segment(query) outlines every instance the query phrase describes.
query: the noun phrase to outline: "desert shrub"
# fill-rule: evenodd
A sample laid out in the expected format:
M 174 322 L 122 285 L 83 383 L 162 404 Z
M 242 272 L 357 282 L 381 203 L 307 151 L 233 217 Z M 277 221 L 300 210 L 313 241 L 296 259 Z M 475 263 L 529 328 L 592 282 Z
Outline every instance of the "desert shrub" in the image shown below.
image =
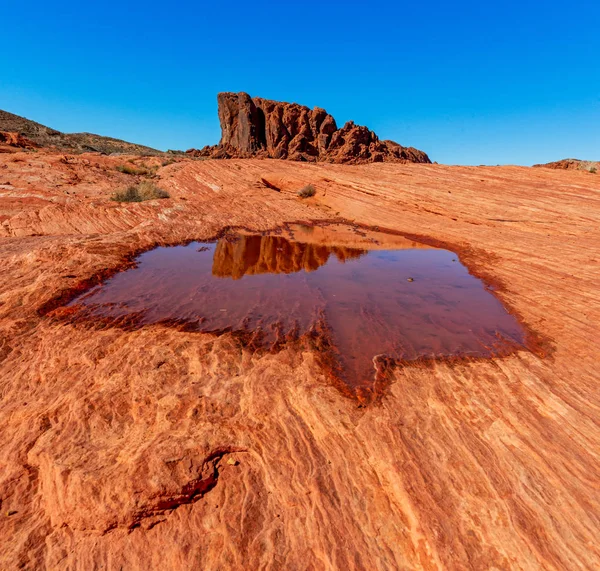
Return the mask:
M 123 189 L 118 191 L 112 196 L 112 200 L 119 202 L 139 202 L 156 199 L 169 198 L 170 195 L 165 191 L 152 182 L 145 180 L 136 185 L 130 185 Z
M 146 175 L 150 172 L 146 167 L 139 168 L 134 165 L 126 164 L 115 166 L 115 170 L 122 173 L 132 175 Z
M 309 184 L 304 187 L 298 191 L 297 195 L 301 198 L 306 198 L 314 196 L 316 194 L 316 190 L 314 186 L 311 184 Z
M 577 165 L 578 170 L 581 170 L 589 172 L 596 175 L 598 166 L 600 163 L 595 161 L 578 161 L 578 167 Z

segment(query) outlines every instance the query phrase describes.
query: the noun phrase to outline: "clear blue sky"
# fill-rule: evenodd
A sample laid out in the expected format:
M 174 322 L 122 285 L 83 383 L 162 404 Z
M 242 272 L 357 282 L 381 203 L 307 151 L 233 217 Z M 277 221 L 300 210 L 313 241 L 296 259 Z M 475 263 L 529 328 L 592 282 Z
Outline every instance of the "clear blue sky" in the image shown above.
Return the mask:
M 217 143 L 220 135 L 215 98 L 218 91 L 246 91 L 253 95 L 326 108 L 340 125 L 350 119 L 370 127 L 381 137 L 425 150 L 437 162 L 457 164 L 529 164 L 569 157 L 600 160 L 600 0 L 561 2 L 554 0 L 501 0 L 406 2 L 391 1 L 219 2 L 162 1 L 96 2 L 0 1 L 4 45 L 0 51 L 0 107 L 67 132 L 89 131 L 165 149 L 183 149 Z

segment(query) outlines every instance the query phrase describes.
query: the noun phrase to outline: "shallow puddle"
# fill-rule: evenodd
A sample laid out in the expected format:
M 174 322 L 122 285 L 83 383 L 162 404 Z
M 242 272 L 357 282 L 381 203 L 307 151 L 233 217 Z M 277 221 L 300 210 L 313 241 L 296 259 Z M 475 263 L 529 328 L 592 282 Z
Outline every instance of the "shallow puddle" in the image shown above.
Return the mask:
M 311 330 L 319 320 L 324 324 L 332 346 L 338 375 L 351 387 L 368 386 L 374 379 L 374 357 L 383 355 L 396 360 L 458 356 L 488 357 L 524 343 L 525 334 L 517 320 L 507 312 L 497 298 L 460 263 L 456 254 L 410 241 L 403 237 L 357 230 L 347 226 L 306 227 L 290 226 L 286 231 L 268 235 L 232 234 L 211 243 L 192 242 L 186 246 L 160 247 L 139 256 L 136 267 L 122 272 L 73 300 L 69 305 L 78 308 L 88 318 L 102 318 L 117 322 L 129 317 L 138 325 L 166 322 L 185 322 L 189 328 L 204 332 L 261 332 L 260 341 L 266 345 L 299 337 Z

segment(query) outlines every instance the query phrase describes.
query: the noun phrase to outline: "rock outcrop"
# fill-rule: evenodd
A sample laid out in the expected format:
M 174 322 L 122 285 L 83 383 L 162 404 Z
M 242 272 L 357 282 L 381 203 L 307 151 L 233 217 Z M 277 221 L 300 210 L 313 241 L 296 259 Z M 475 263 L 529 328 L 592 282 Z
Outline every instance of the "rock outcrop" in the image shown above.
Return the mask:
M 376 134 L 366 127 L 347 122 L 342 128 L 338 128 L 335 119 L 323 109 L 316 107 L 312 110 L 305 106 L 259 98 L 252 98 L 246 93 L 226 93 L 218 93 L 218 110 L 222 133 L 219 145 L 205 147 L 201 150 L 191 149 L 187 151 L 190 155 L 218 158 L 240 158 L 259 157 L 313 162 L 352 163 L 381 162 L 385 161 L 427 163 L 431 162 L 425 153 L 411 147 L 404 147 L 390 140 L 380 141 Z
M 563 159 L 558 161 L 542 164 L 536 164 L 532 167 L 541 168 L 548 168 L 562 170 L 581 170 L 596 173 L 600 168 L 600 161 L 586 161 L 578 159 Z
M 10 147 L 18 149 L 33 149 L 38 147 L 39 145 L 28 139 L 17 132 L 0 131 L 0 152 L 11 149 L 6 149 L 6 147 Z

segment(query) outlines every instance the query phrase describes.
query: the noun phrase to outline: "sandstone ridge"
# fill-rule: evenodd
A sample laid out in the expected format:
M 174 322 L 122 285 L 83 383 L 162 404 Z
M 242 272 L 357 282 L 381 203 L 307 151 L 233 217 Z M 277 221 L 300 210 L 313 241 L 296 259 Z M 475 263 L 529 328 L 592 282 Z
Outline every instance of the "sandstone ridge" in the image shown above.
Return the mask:
M 243 158 L 258 157 L 313 162 L 348 163 L 391 162 L 410 163 L 431 163 L 429 157 L 423 152 L 411 147 L 404 147 L 390 140 L 381 141 L 374 132 L 351 121 L 338 129 L 335 119 L 323 109 L 316 107 L 312 109 L 298 104 L 274 101 L 239 93 L 224 92 L 218 94 L 218 111 L 222 134 L 219 145 L 207 146 L 200 150 L 192 149 L 187 151 L 190 155 L 218 158 Z

